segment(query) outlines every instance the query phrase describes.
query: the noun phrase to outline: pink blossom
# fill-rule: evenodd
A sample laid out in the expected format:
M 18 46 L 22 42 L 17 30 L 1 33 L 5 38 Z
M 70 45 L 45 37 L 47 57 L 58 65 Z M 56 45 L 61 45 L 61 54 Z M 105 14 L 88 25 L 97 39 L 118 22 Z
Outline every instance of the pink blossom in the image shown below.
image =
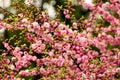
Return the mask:
M 68 15 L 65 15 L 66 20 L 67 19 L 71 18 L 70 17 L 69 13 Z
M 15 68 L 15 66 L 14 65 L 10 65 L 9 69 L 10 68 L 12 70 L 16 69 Z
M 92 52 L 92 56 L 95 58 L 98 57 L 98 52 Z
M 26 18 L 23 18 L 22 21 L 23 23 L 27 23 L 28 22 Z
M 3 43 L 5 47 L 8 51 L 12 49 L 11 48 L 9 44 L 5 42 L 3 42 Z
M 7 58 L 4 62 L 4 64 L 9 64 L 10 62 L 9 58 L 8 60 Z
M 29 75 L 29 70 L 24 70 L 26 71 L 21 71 L 20 70 L 19 75 L 24 76 L 29 76 L 30 74 Z
M 51 27 L 49 26 L 51 25 L 47 22 L 44 22 L 43 26 L 47 28 Z
M 69 10 L 67 9 L 66 8 L 63 12 L 65 15 L 69 13 Z

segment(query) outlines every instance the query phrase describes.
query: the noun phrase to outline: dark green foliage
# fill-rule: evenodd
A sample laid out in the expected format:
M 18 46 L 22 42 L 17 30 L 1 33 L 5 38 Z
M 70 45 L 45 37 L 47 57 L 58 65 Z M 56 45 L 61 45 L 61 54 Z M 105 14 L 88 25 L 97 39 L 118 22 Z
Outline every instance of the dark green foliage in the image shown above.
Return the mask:
M 23 31 L 21 30 L 15 30 L 9 29 L 11 30 L 6 30 L 5 33 L 5 39 L 8 39 L 10 43 L 10 45 L 17 46 L 24 45 L 22 44 L 27 44 L 29 47 L 30 43 L 28 41 L 24 32 L 24 29 Z

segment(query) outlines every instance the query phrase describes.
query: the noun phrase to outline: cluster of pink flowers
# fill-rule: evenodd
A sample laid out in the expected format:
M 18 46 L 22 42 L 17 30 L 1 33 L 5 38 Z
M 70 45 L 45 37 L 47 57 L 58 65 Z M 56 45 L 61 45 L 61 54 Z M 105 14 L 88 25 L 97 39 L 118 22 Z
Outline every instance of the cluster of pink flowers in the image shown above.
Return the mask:
M 97 4 L 92 5 L 83 3 L 83 7 L 87 6 L 87 8 L 91 10 L 90 18 L 84 20 L 81 26 L 77 26 L 82 23 L 74 22 L 72 26 L 61 23 L 57 20 L 50 20 L 48 21 L 49 18 L 43 13 L 39 15 L 40 19 L 38 20 L 42 23 L 25 18 L 22 14 L 17 15 L 18 19 L 18 21 L 12 24 L 7 23 L 7 22 L 0 21 L 1 26 L 0 27 L 4 27 L 7 31 L 13 30 L 13 32 L 19 30 L 17 31 L 22 31 L 18 34 L 14 34 L 11 38 L 7 39 L 2 42 L 5 48 L 0 55 L 0 80 L 6 80 L 4 79 L 15 80 L 20 80 L 27 79 L 27 77 L 30 77 L 36 79 L 35 77 L 42 80 L 119 80 L 120 78 L 120 23 L 120 19 L 116 17 L 111 13 L 109 12 L 116 10 L 117 13 L 120 18 L 119 12 L 120 4 L 118 0 L 110 0 L 111 2 L 112 3 L 107 2 L 99 5 Z M 63 13 L 64 13 L 67 20 L 70 16 L 69 15 L 69 10 L 65 9 Z M 98 14 L 102 17 L 100 25 L 97 21 L 96 15 Z M 110 25 L 105 26 L 105 22 L 106 20 L 109 24 Z M 13 44 L 12 40 L 16 41 Z M 82 5 L 82 2 L 79 3 Z M 110 9 L 111 11 L 107 10 Z
M 68 9 L 65 9 L 63 12 L 65 16 L 66 19 L 69 19 L 70 18 L 70 14 L 68 13 L 70 13 Z

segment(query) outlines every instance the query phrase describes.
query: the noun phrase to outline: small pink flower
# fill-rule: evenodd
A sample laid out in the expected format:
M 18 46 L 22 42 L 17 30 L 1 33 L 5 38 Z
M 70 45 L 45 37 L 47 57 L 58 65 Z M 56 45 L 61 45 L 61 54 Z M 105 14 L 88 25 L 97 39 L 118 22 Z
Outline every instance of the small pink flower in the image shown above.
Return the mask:
M 8 51 L 12 49 L 9 45 L 8 43 L 4 42 L 3 43 L 4 46 Z
M 98 52 L 92 52 L 92 56 L 95 58 L 98 56 Z
M 41 67 L 40 69 L 40 73 L 44 76 L 47 76 L 47 73 L 45 69 Z
M 12 57 L 11 59 L 14 63 L 17 59 L 16 57 Z
M 58 22 L 54 21 L 51 21 L 50 23 L 54 28 L 58 26 L 59 25 Z
M 54 47 L 60 50 L 62 49 L 62 44 L 58 43 L 55 43 Z
M 29 76 L 29 70 L 24 70 L 26 71 L 21 71 L 20 70 L 19 75 L 24 76 Z
M 75 28 L 76 29 L 78 25 L 76 22 L 73 22 L 73 28 Z
M 63 12 L 65 15 L 69 13 L 69 10 L 67 9 L 66 8 Z
M 18 14 L 19 17 L 23 17 L 23 14 Z
M 34 23 L 30 23 L 35 27 L 39 26 L 38 22 L 32 22 Z
M 4 62 L 4 64 L 9 64 L 10 62 L 9 58 L 8 60 L 7 58 Z
M 36 44 L 32 44 L 31 47 L 34 51 L 37 47 Z
M 70 19 L 70 15 L 68 14 L 69 15 L 65 15 L 66 20 L 67 19 Z
M 120 73 L 118 72 L 120 72 L 120 68 L 116 68 L 116 72 Z
M 37 75 L 38 75 L 37 71 L 35 70 L 31 70 L 30 72 L 32 76 Z
M 23 18 L 22 21 L 23 23 L 27 23 L 28 22 L 26 18 Z
M 87 31 L 91 33 L 93 30 L 92 28 L 87 28 Z
M 36 61 L 37 59 L 36 55 L 35 57 L 34 55 L 32 58 L 33 61 Z
M 48 51 L 49 56 L 53 56 L 54 54 L 54 50 L 53 50 L 49 52 Z
M 41 59 L 37 59 L 36 61 L 38 66 L 42 66 L 43 62 L 43 60 Z
M 81 57 L 82 62 L 84 63 L 88 63 L 89 59 L 87 55 L 85 55 Z
M 43 26 L 47 28 L 51 27 L 49 26 L 51 25 L 47 22 L 44 22 Z
M 16 69 L 15 68 L 15 66 L 13 64 L 8 67 L 12 70 Z
M 77 62 L 78 64 L 83 60 L 81 58 L 77 58 Z
M 58 59 L 58 64 L 57 62 L 58 66 L 62 67 L 65 61 L 64 60 L 62 56 L 59 56 Z

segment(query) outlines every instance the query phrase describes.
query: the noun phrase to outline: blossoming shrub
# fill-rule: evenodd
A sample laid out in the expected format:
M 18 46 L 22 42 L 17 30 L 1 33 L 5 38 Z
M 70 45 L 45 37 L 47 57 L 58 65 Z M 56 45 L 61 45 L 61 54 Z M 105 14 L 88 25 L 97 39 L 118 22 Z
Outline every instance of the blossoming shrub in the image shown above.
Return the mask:
M 0 80 L 38 80 L 36 79 L 43 80 L 120 80 L 120 0 L 110 0 L 110 2 L 104 2 L 91 4 L 85 3 L 81 0 L 80 5 L 89 10 L 90 15 L 86 17 L 81 15 L 81 18 L 77 20 L 74 16 L 74 6 L 69 2 L 65 4 L 71 6 L 62 8 L 58 7 L 59 12 L 63 14 L 65 19 L 63 23 L 58 19 L 53 20 L 48 17 L 44 11 L 42 12 L 35 8 L 31 10 L 36 11 L 35 15 L 28 10 L 26 10 L 19 14 L 8 18 L 3 21 L 0 21 L 0 28 L 5 28 L 5 36 L 3 40 L 1 40 L 0 48 Z M 98 17 L 99 14 L 99 19 Z

